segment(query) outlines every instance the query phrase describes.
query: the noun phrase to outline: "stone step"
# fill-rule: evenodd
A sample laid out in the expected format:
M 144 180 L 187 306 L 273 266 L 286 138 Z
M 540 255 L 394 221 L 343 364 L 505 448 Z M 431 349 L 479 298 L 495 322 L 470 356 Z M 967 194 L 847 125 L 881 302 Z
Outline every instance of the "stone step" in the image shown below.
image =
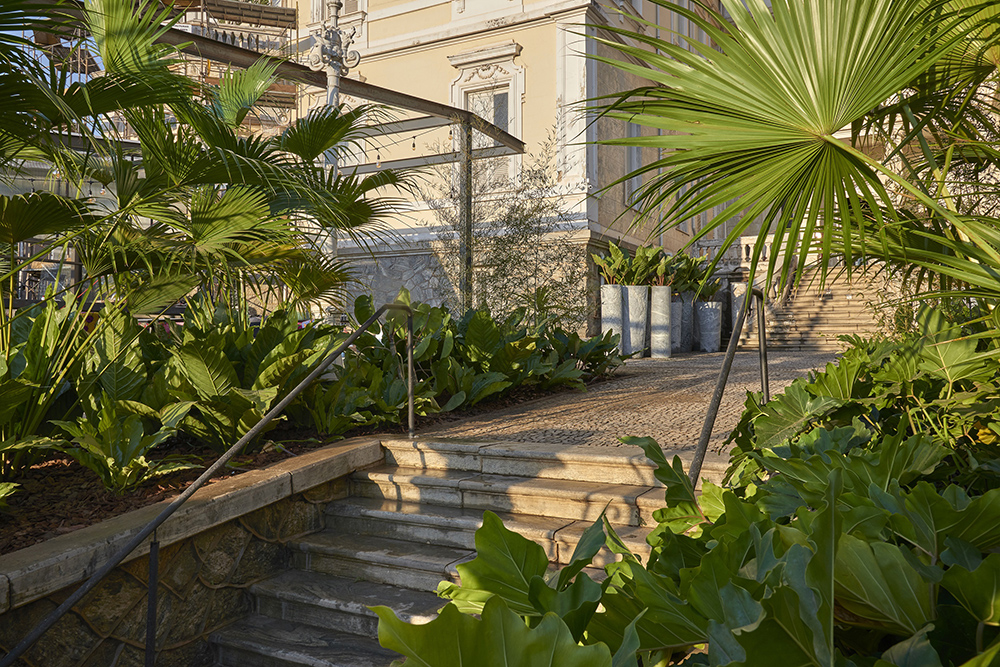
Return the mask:
M 456 564 L 474 558 L 474 552 L 467 549 L 402 541 L 384 537 L 365 535 L 346 535 L 330 529 L 307 536 L 289 544 L 292 553 L 291 566 L 302 570 L 392 585 L 422 591 L 434 591 L 441 580 L 457 581 Z
M 475 549 L 474 532 L 481 526 L 484 509 L 477 509 L 424 505 L 393 500 L 378 499 L 349 498 L 329 504 L 327 511 L 327 527 L 340 533 L 362 534 L 469 549 Z M 541 545 L 553 563 L 567 564 L 583 533 L 593 522 L 524 515 L 498 514 L 506 527 Z M 632 526 L 614 526 L 616 530 L 632 551 L 646 559 L 650 548 L 644 539 L 651 529 Z M 613 553 L 603 548 L 594 562 L 601 566 L 614 560 Z M 653 495 L 662 505 L 663 493 Z
M 430 591 L 417 591 L 378 583 L 297 570 L 290 570 L 252 586 L 250 590 L 255 599 L 256 614 L 271 618 L 373 638 L 377 637 L 378 618 L 368 607 L 379 605 L 388 606 L 401 618 L 411 623 L 426 623 L 436 617 L 438 610 L 447 602 Z
M 382 648 L 375 639 L 308 625 L 254 615 L 242 620 L 210 635 L 217 667 L 386 667 L 400 655 Z
M 640 515 L 635 499 L 649 492 L 662 493 L 662 487 L 575 481 L 570 480 L 482 474 L 471 471 L 455 471 L 385 466 L 353 473 L 351 477 L 352 494 L 362 497 L 541 516 L 594 522 L 603 512 L 613 524 L 635 526 L 640 525 Z
M 653 473 L 654 468 L 639 447 L 605 448 L 544 443 L 508 442 L 476 442 L 459 440 L 397 439 L 383 439 L 382 443 L 386 451 L 386 463 L 409 468 L 458 470 L 498 475 L 646 486 L 658 485 Z

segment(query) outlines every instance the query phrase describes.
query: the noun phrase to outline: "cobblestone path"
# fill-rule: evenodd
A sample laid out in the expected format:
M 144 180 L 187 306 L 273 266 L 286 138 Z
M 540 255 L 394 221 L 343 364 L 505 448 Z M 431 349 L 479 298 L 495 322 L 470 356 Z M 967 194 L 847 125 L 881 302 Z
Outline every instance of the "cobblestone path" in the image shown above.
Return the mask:
M 685 354 L 662 360 L 645 359 L 629 361 L 610 380 L 592 385 L 584 393 L 568 392 L 467 419 L 420 430 L 419 436 L 429 436 L 608 447 L 622 446 L 617 437 L 625 435 L 652 436 L 666 449 L 677 451 L 694 450 L 724 358 L 722 352 L 714 354 Z M 747 390 L 760 391 L 759 365 L 757 352 L 737 352 L 710 443 L 709 452 L 717 452 L 739 419 Z M 829 352 L 814 353 L 769 351 L 770 393 L 778 393 L 794 379 L 833 360 L 835 355 Z

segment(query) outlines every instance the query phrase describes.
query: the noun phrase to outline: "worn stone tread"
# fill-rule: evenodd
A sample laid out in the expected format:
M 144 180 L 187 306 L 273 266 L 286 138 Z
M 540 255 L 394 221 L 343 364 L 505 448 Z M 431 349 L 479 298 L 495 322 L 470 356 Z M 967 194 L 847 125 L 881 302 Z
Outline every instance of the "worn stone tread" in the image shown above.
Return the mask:
M 379 646 L 376 640 L 326 629 L 259 616 L 252 616 L 211 635 L 211 640 L 215 646 L 217 665 L 221 667 L 386 667 L 400 655 Z
M 362 527 L 364 533 L 393 537 L 393 527 L 401 524 L 447 531 L 453 541 L 462 543 L 457 545 L 472 549 L 474 532 L 482 525 L 485 509 L 431 505 L 387 499 L 350 497 L 327 505 L 326 513 L 334 523 L 339 519 L 358 519 L 357 525 Z M 556 532 L 574 523 L 567 519 L 495 512 L 507 528 L 535 541 L 552 540 Z M 398 535 L 399 539 L 412 539 L 403 535 Z
M 375 636 L 373 631 L 377 623 L 377 616 L 369 607 L 380 605 L 391 608 L 401 619 L 411 623 L 425 623 L 436 618 L 438 612 L 447 602 L 431 592 L 411 590 L 383 584 L 297 570 L 289 570 L 252 586 L 250 590 L 258 599 L 258 609 L 264 606 L 287 614 L 290 608 L 313 609 L 308 621 L 313 625 L 343 630 L 347 629 L 342 619 L 347 615 L 361 617 L 355 627 L 365 628 L 356 634 Z M 303 620 L 287 616 L 280 616 L 285 620 Z M 368 622 L 361 624 L 362 618 Z
M 448 565 L 469 555 L 471 550 L 409 542 L 376 536 L 362 535 L 345 536 L 338 531 L 324 530 L 307 536 L 290 544 L 291 549 L 371 563 L 387 564 L 443 573 Z

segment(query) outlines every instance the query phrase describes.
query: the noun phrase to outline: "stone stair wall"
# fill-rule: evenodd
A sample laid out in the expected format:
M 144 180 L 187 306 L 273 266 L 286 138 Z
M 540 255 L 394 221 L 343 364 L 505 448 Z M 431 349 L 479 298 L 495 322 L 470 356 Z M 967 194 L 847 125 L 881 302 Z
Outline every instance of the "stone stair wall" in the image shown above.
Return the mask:
M 647 536 L 653 511 L 663 505 L 663 487 L 657 484 L 645 456 L 625 450 L 547 445 L 386 440 L 386 465 L 355 472 L 350 481 L 351 496 L 328 504 L 325 529 L 290 543 L 292 569 L 252 587 L 254 615 L 211 636 L 219 667 L 385 667 L 397 656 L 377 645 L 377 618 L 368 606 L 385 605 L 412 622 L 431 621 L 446 601 L 433 594 L 440 580 L 458 581 L 457 565 L 475 557 L 474 536 L 485 510 L 495 511 L 509 528 L 543 545 L 553 565 L 567 562 L 586 528 L 607 508 L 607 516 L 629 548 L 642 557 L 648 556 Z M 719 483 L 725 467 L 709 462 L 703 476 Z M 615 557 L 603 550 L 594 563 L 599 567 Z M 603 579 L 603 570 L 593 569 L 593 577 Z

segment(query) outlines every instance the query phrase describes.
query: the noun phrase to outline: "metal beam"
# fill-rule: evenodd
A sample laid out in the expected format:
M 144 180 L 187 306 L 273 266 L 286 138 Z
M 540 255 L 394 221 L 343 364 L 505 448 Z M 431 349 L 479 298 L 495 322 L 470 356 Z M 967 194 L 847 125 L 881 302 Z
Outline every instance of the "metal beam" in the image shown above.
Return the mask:
M 452 123 L 468 123 L 475 129 L 519 154 L 525 151 L 525 143 L 469 111 L 344 77 L 340 82 L 341 92 L 346 95 L 394 107 L 422 113 L 444 119 Z M 283 59 L 267 56 L 251 50 L 217 41 L 204 36 L 185 32 L 176 28 L 171 28 L 157 41 L 177 46 L 184 53 L 245 68 L 262 59 L 278 63 L 277 76 L 297 81 L 325 89 L 327 84 L 325 73 L 312 71 L 308 67 Z
M 447 126 L 452 124 L 450 120 L 432 116 L 422 116 L 414 118 L 373 125 L 366 128 L 360 133 L 365 136 L 379 136 L 397 134 L 409 134 L 439 127 Z
M 372 173 L 386 169 L 408 169 L 458 162 L 462 160 L 462 151 L 452 152 L 419 157 L 394 160 L 377 163 L 365 163 L 357 166 L 349 165 L 343 165 L 341 170 L 362 174 Z M 516 152 L 504 146 L 476 149 L 472 150 L 472 160 L 477 159 L 515 155 Z

